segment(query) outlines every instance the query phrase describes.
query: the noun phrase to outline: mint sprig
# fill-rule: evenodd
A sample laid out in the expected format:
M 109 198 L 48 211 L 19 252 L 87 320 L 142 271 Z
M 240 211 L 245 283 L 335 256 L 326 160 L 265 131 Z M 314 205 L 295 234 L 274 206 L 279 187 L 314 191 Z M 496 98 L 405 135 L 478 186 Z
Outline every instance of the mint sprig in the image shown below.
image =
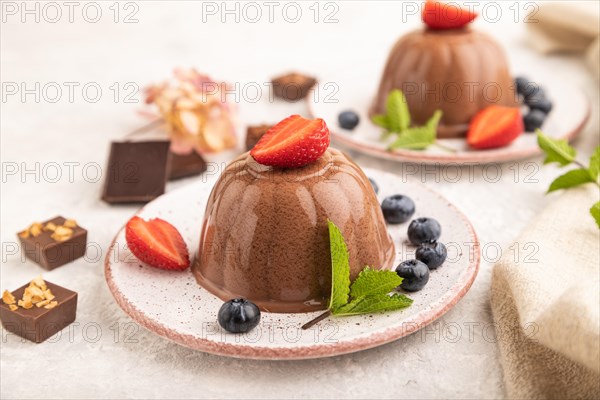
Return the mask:
M 596 148 L 590 159 L 588 168 L 582 163 L 576 160 L 576 150 L 565 140 L 554 139 L 545 135 L 540 129 L 536 130 L 538 145 L 544 151 L 546 156 L 544 164 L 556 162 L 562 167 L 574 164 L 580 168 L 571 170 L 558 177 L 551 183 L 547 193 L 562 189 L 566 189 L 588 183 L 593 183 L 600 188 L 600 183 L 599 179 L 600 173 L 600 145 Z M 600 202 L 596 202 L 589 211 L 600 229 Z
M 416 150 L 425 150 L 431 145 L 436 145 L 450 151 L 457 151 L 437 143 L 437 130 L 442 114 L 442 110 L 437 110 L 424 126 L 419 126 L 411 127 L 411 118 L 406 98 L 401 90 L 395 89 L 388 94 L 386 105 L 386 114 L 375 115 L 371 118 L 373 123 L 383 128 L 382 140 L 388 140 L 392 135 L 397 137 L 388 145 L 388 150 L 392 150 L 402 148 Z
M 367 266 L 361 271 L 356 279 L 351 284 L 350 277 L 349 254 L 342 233 L 333 222 L 328 220 L 328 225 L 330 241 L 330 247 L 332 266 L 332 287 L 328 311 L 305 324 L 302 328 L 307 329 L 316 323 L 330 315 L 339 316 L 346 316 L 397 310 L 410 306 L 413 301 L 406 296 L 398 293 L 390 295 L 390 293 L 401 284 L 403 279 L 393 271 L 385 270 L 375 270 Z

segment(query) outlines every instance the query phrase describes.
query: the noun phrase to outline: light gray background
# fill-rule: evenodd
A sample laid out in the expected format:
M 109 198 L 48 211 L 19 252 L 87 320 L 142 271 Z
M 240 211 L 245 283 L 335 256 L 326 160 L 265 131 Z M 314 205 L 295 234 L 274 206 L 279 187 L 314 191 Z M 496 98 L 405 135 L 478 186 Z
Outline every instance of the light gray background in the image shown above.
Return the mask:
M 193 66 L 218 78 L 243 84 L 267 82 L 272 75 L 294 69 L 322 76 L 340 76 L 360 68 L 364 80 L 377 80 L 388 51 L 399 35 L 420 25 L 418 17 L 412 16 L 404 24 L 401 4 L 389 2 L 338 2 L 337 23 L 322 23 L 326 11 L 321 3 L 320 23 L 313 22 L 312 2 L 299 3 L 304 16 L 295 25 L 284 20 L 281 12 L 284 2 L 275 11 L 273 24 L 267 21 L 267 7 L 261 2 L 263 19 L 255 24 L 229 16 L 223 24 L 219 14 L 203 19 L 201 2 L 138 2 L 137 23 L 125 24 L 121 19 L 134 8 L 120 8 L 120 23 L 113 22 L 112 2 L 99 2 L 103 15 L 98 23 L 87 23 L 82 16 L 83 2 L 75 10 L 73 24 L 68 21 L 68 9 L 62 5 L 62 19 L 55 24 L 29 15 L 23 24 L 20 15 L 4 15 L 1 31 L 1 77 L 3 84 L 25 82 L 29 88 L 55 81 L 63 86 L 62 99 L 56 103 L 47 102 L 54 92 L 36 102 L 32 94 L 22 102 L 18 94 L 1 99 L 2 210 L 1 236 L 2 246 L 1 289 L 14 289 L 44 270 L 9 253 L 16 233 L 32 222 L 60 214 L 77 219 L 89 232 L 89 240 L 106 250 L 114 234 L 136 210 L 136 206 L 110 206 L 100 201 L 101 182 L 90 182 L 83 177 L 83 166 L 91 162 L 104 166 L 110 139 L 118 139 L 146 121 L 135 113 L 142 105 L 114 101 L 110 87 L 117 81 L 124 96 L 123 85 L 130 81 L 142 85 L 167 78 L 174 66 Z M 540 158 L 483 169 L 476 167 L 462 169 L 463 179 L 453 183 L 446 180 L 456 172 L 443 168 L 419 170 L 428 186 L 442 193 L 472 220 L 485 251 L 479 276 L 464 299 L 434 325 L 403 340 L 356 354 L 320 360 L 287 362 L 246 361 L 219 357 L 188 350 L 141 329 L 125 341 L 126 329 L 133 329 L 129 318 L 116 306 L 104 282 L 102 260 L 94 254 L 48 273 L 44 277 L 79 292 L 78 326 L 71 326 L 56 343 L 32 344 L 3 334 L 1 345 L 1 396 L 5 398 L 58 397 L 81 398 L 191 398 L 258 397 L 339 398 L 502 398 L 502 378 L 488 298 L 492 266 L 498 245 L 505 249 L 525 225 L 552 197 L 543 195 L 550 181 L 560 173 L 556 167 L 540 167 Z M 478 20 L 474 26 L 492 33 L 506 48 L 515 74 L 561 79 L 582 88 L 594 104 L 592 120 L 575 144 L 585 162 L 597 140 L 598 85 L 577 56 L 540 58 L 527 47 L 524 25 L 514 21 L 513 2 L 502 3 L 502 18 L 495 23 Z M 259 103 L 240 103 L 242 127 L 247 123 L 273 122 L 294 112 L 306 113 L 304 104 L 269 104 L 266 92 Z M 406 175 L 406 166 L 353 154 L 360 164 Z M 80 87 L 89 82 L 97 82 L 103 91 L 100 101 L 93 103 L 84 100 Z M 64 82 L 79 82 L 71 103 Z M 56 183 L 47 181 L 54 178 L 53 162 L 61 165 L 62 178 Z M 34 169 L 39 163 L 39 179 L 35 174 L 21 175 L 23 168 Z M 74 162 L 74 181 L 69 182 L 67 162 Z M 182 181 L 168 184 L 168 191 L 187 183 Z M 459 339 L 447 326 L 462 328 Z M 14 176 L 6 173 L 16 165 L 20 172 Z M 54 11 L 47 9 L 47 19 L 54 18 Z M 103 335 L 93 342 L 98 327 Z M 525 179 L 530 172 L 535 183 Z

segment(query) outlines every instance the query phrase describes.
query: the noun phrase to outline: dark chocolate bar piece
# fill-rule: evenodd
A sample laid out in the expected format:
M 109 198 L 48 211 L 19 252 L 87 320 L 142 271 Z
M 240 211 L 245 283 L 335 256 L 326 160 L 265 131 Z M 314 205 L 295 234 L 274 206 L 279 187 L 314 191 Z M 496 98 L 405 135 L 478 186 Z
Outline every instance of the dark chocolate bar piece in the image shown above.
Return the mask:
M 64 217 L 58 216 L 40 224 L 40 233 L 34 236 L 32 233 L 28 233 L 32 229 L 31 227 L 17 235 L 20 241 L 22 254 L 47 270 L 51 270 L 82 257 L 86 253 L 87 237 L 87 230 L 79 226 L 73 226 L 69 224 L 67 228 L 72 234 L 58 235 L 59 231 L 55 229 L 64 225 L 67 221 Z M 54 229 L 47 229 L 48 225 L 56 227 Z
M 6 330 L 24 338 L 37 343 L 41 343 L 61 330 L 73 322 L 76 318 L 77 300 L 77 293 L 47 281 L 45 283 L 55 297 L 52 301 L 57 301 L 57 304 L 51 309 L 34 305 L 28 309 L 19 307 L 13 311 L 6 303 L 0 301 L 0 318 L 4 327 Z M 25 290 L 30 284 L 27 284 L 12 292 L 12 295 L 17 299 L 21 299 Z
M 264 124 L 254 126 L 247 126 L 246 145 L 246 150 L 249 151 L 255 146 L 263 135 L 270 129 L 272 125 Z
M 164 193 L 167 180 L 169 176 L 168 163 L 170 141 L 147 141 L 143 142 L 112 142 L 106 174 L 102 199 L 109 203 L 121 203 L 148 202 Z
M 272 83 L 274 96 L 291 102 L 299 100 L 307 96 L 308 92 L 317 82 L 315 78 L 300 74 L 300 73 L 293 72 L 286 75 L 280 76 L 272 79 Z
M 198 175 L 207 170 L 207 164 L 203 157 L 193 150 L 190 154 L 179 154 L 171 152 L 169 161 L 170 163 L 170 171 L 169 180 L 173 180 Z

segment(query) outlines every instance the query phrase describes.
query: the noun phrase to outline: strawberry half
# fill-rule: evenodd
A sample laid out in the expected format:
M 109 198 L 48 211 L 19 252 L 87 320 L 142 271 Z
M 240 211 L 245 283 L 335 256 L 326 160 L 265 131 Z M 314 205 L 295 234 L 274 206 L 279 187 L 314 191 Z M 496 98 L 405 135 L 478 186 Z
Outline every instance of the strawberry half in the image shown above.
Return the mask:
M 524 129 L 523 120 L 519 108 L 500 106 L 490 106 L 477 113 L 472 119 L 467 136 L 467 141 L 470 146 L 477 149 L 485 149 L 506 146 L 523 133 Z
M 479 14 L 461 8 L 454 3 L 445 3 L 437 1 L 427 0 L 424 5 L 422 13 L 422 21 L 431 29 L 441 30 L 446 29 L 458 29 L 463 27 L 474 20 Z
M 188 249 L 180 233 L 174 226 L 163 220 L 158 218 L 146 221 L 137 216 L 135 216 L 128 221 L 126 228 L 126 240 L 129 248 L 136 257 L 141 261 L 151 266 L 162 269 L 171 270 L 184 270 L 190 266 L 190 261 Z
M 292 115 L 269 129 L 250 152 L 251 156 L 260 164 L 282 168 L 294 168 L 301 167 L 313 162 L 322 156 L 328 147 L 330 142 L 329 131 L 323 119 L 316 119 L 312 120 L 303 118 L 299 115 Z

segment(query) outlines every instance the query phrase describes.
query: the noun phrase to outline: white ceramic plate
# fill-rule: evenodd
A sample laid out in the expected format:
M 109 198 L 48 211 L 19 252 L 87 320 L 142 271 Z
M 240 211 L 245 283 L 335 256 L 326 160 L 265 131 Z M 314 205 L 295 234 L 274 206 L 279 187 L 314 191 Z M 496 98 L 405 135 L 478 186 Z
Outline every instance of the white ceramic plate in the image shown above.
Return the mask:
M 407 194 L 416 202 L 417 210 L 414 217 L 427 216 L 435 218 L 442 224 L 441 241 L 448 246 L 448 259 L 444 265 L 431 273 L 429 282 L 423 290 L 409 295 L 415 302 L 410 308 L 394 312 L 348 317 L 328 318 L 307 331 L 299 328 L 320 312 L 293 314 L 263 313 L 259 326 L 247 334 L 238 335 L 227 333 L 217 324 L 217 313 L 223 302 L 197 285 L 190 271 L 172 272 L 152 268 L 137 261 L 127 248 L 123 229 L 117 233 L 105 262 L 105 274 L 108 285 L 117 302 L 135 321 L 155 333 L 187 347 L 216 354 L 243 358 L 266 359 L 299 359 L 325 357 L 358 351 L 393 341 L 418 330 L 441 316 L 460 300 L 469 289 L 477 273 L 479 264 L 479 248 L 475 232 L 467 218 L 446 200 L 420 183 L 404 181 L 398 176 L 373 170 L 364 171 L 380 185 L 379 198 L 398 193 Z M 146 218 L 159 217 L 171 222 L 180 230 L 192 254 L 197 251 L 203 214 L 214 180 L 203 182 L 200 177 L 195 183 L 157 198 L 140 210 L 139 215 Z M 414 248 L 406 242 L 407 223 L 388 227 L 396 243 L 397 262 L 414 257 Z
M 376 92 L 378 81 L 362 79 L 350 79 L 344 82 L 320 77 L 320 82 L 327 82 L 313 92 L 320 95 L 308 95 L 307 101 L 310 114 L 314 117 L 323 118 L 328 124 L 333 140 L 350 148 L 378 158 L 389 159 L 397 161 L 409 161 L 428 164 L 479 164 L 497 162 L 503 162 L 531 157 L 541 153 L 537 143 L 535 134 L 526 132 L 508 146 L 496 149 L 482 150 L 469 149 L 465 139 L 440 139 L 442 144 L 457 150 L 456 153 L 446 151 L 435 146 L 430 146 L 427 150 L 421 151 L 402 149 L 387 151 L 385 146 L 380 140 L 382 129 L 371 123 L 367 111 Z M 580 89 L 558 79 L 539 82 L 553 102 L 553 108 L 542 128 L 545 134 L 555 138 L 573 139 L 584 126 L 590 115 L 590 102 Z M 341 128 L 338 123 L 338 114 L 346 110 L 351 110 L 360 115 L 360 123 L 354 130 L 350 131 Z M 331 82 L 336 82 L 338 90 L 332 95 Z

